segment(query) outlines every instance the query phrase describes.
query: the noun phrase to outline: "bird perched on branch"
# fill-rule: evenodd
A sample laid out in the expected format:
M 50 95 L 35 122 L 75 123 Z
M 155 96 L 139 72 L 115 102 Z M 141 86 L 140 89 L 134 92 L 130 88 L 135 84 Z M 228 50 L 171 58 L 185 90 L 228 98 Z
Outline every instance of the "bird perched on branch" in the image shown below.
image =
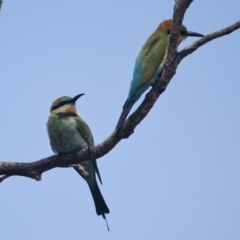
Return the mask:
M 94 146 L 94 142 L 92 134 L 90 129 L 86 123 L 82 119 L 79 115 L 77 115 L 75 103 L 83 94 L 80 94 L 72 98 L 65 96 L 57 99 L 52 103 L 51 110 L 50 108 L 51 113 L 48 119 L 47 126 L 48 133 L 50 140 L 51 147 L 54 152 L 58 154 L 65 154 L 69 153 L 93 146 Z M 100 182 L 102 183 L 96 160 L 92 159 L 91 161 L 85 161 L 78 164 L 71 165 L 83 178 L 87 183 L 90 189 L 95 205 L 97 215 L 101 215 L 106 220 L 105 214 L 109 213 L 109 210 L 101 193 L 96 180 L 95 173 L 96 173 Z
M 172 20 L 164 20 L 157 28 L 148 39 L 142 48 L 136 60 L 133 74 L 133 78 L 131 83 L 129 92 L 128 97 L 123 107 L 123 110 L 120 117 L 116 127 L 117 132 L 121 128 L 125 120 L 131 109 L 134 104 L 149 87 L 150 85 L 154 84 L 159 77 L 163 69 L 166 60 L 172 24 Z M 196 37 L 204 37 L 204 35 L 195 32 L 187 31 L 186 27 L 183 24 L 181 27 L 180 34 L 178 40 L 178 45 L 189 36 Z

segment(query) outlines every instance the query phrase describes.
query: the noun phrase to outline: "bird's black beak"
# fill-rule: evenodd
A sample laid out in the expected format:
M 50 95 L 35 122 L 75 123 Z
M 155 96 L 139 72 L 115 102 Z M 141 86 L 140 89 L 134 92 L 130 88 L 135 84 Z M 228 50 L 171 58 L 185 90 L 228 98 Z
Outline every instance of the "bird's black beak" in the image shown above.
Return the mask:
M 80 97 L 84 95 L 84 93 L 80 94 L 79 94 L 72 98 L 71 101 L 73 103 L 75 103 Z
M 204 37 L 204 35 L 202 35 L 202 34 L 190 31 L 187 31 L 186 36 L 199 37 Z

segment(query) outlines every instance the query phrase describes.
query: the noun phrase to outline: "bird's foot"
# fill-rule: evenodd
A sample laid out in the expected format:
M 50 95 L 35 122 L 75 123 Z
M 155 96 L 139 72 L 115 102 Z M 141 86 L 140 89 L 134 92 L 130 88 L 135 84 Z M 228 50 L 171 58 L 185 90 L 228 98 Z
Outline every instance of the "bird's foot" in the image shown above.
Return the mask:
M 78 164 L 71 164 L 73 165 L 68 165 L 68 167 L 72 167 L 76 169 L 77 168 L 82 174 L 83 175 L 86 177 L 89 175 L 89 172 L 85 171 L 84 167 L 82 165 Z

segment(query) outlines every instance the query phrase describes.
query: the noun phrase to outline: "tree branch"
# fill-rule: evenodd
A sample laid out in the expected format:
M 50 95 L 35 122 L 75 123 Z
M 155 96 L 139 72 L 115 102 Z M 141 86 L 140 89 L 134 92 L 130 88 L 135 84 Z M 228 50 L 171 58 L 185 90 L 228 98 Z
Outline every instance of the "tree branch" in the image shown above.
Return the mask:
M 25 176 L 39 181 L 43 172 L 50 170 L 57 167 L 65 167 L 88 160 L 102 157 L 114 148 L 118 142 L 125 138 L 127 138 L 133 133 L 135 128 L 147 115 L 160 95 L 164 92 L 167 86 L 176 72 L 177 67 L 183 58 L 195 51 L 201 46 L 214 39 L 230 33 L 240 28 L 240 21 L 226 28 L 208 35 L 197 41 L 188 47 L 177 53 L 177 40 L 179 36 L 179 32 L 186 9 L 190 6 L 192 0 L 176 0 L 173 17 L 173 23 L 166 62 L 163 72 L 159 78 L 136 111 L 127 119 L 119 132 L 114 132 L 103 142 L 94 147 L 69 154 L 52 156 L 30 163 L 10 162 L 0 162 L 0 175 L 4 175 L 0 178 L 0 182 L 11 176 Z

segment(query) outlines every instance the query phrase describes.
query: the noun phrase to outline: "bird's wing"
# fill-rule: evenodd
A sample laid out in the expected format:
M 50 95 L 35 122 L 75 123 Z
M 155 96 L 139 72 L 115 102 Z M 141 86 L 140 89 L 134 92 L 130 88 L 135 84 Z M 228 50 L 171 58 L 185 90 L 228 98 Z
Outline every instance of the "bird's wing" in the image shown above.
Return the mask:
M 77 125 L 77 129 L 80 133 L 82 137 L 86 142 L 89 147 L 94 146 L 94 143 L 93 136 L 89 127 L 78 115 L 78 118 L 76 118 Z
M 78 118 L 76 118 L 77 124 L 77 129 L 80 133 L 81 135 L 87 143 L 88 147 L 94 146 L 94 141 L 93 136 L 89 127 L 78 115 Z M 92 161 L 94 165 L 95 171 L 97 174 L 100 182 L 102 185 L 102 182 L 99 170 L 95 159 Z
M 157 37 L 155 37 L 155 39 L 153 34 L 147 41 L 144 45 L 138 56 L 136 60 L 135 65 L 133 76 L 133 80 L 132 80 L 129 93 L 129 97 L 131 97 L 141 88 L 145 85 L 150 85 L 150 81 L 151 79 L 158 67 L 161 63 L 164 57 L 166 50 L 167 46 L 167 42 L 165 39 Z M 141 92 L 140 96 L 142 94 L 142 90 Z M 146 90 L 146 87 L 143 88 Z

